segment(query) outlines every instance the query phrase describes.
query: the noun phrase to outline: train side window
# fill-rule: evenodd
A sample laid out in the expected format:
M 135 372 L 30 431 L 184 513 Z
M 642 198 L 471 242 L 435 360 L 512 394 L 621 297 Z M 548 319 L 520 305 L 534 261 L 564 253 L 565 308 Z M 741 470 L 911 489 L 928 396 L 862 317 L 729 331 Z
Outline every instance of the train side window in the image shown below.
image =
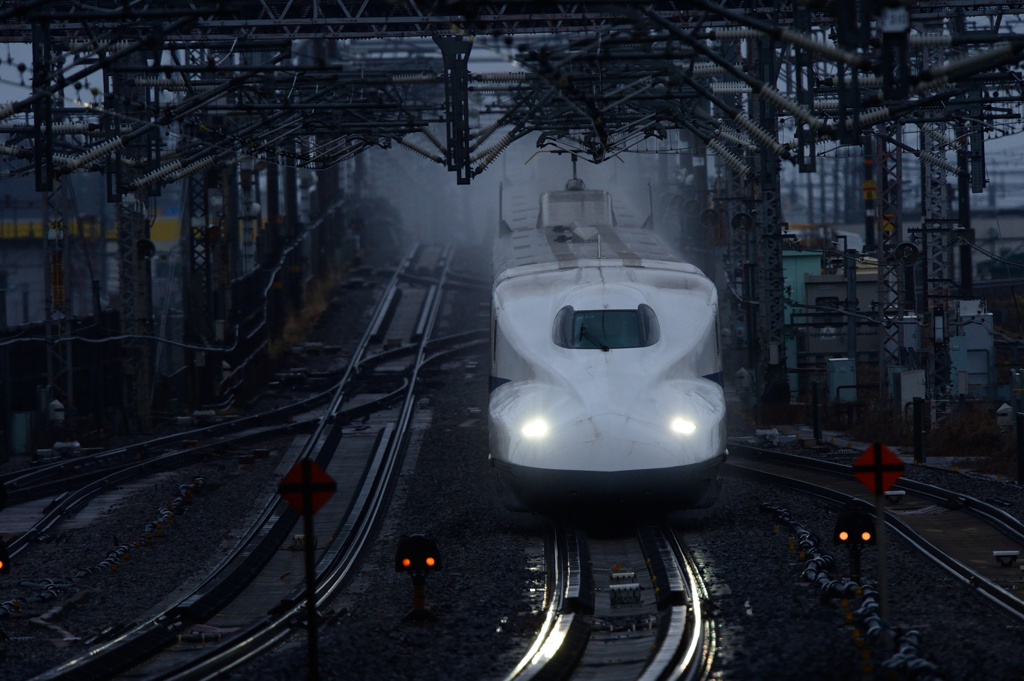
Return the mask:
M 649 306 L 645 304 L 641 304 L 638 308 L 638 313 L 640 324 L 640 339 L 642 348 L 656 344 L 660 339 L 660 325 L 653 309 Z
M 572 306 L 564 306 L 556 315 L 552 329 L 552 339 L 554 343 L 560 347 L 567 348 L 573 348 L 573 328 L 574 310 Z

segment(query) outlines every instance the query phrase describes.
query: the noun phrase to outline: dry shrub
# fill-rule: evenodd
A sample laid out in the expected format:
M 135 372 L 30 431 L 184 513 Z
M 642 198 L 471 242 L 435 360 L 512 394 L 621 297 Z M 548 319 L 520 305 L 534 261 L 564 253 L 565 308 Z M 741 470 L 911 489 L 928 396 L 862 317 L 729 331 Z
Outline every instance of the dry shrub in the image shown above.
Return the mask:
M 969 404 L 958 412 L 951 413 L 927 435 L 926 452 L 929 457 L 972 458 L 971 468 L 982 472 L 997 473 L 1015 473 L 1015 444 L 1012 430 L 1004 430 L 999 427 L 990 411 L 977 405 Z
M 289 349 L 306 341 L 308 337 L 315 327 L 320 317 L 327 308 L 336 291 L 335 286 L 338 278 L 330 272 L 327 277 L 309 282 L 306 287 L 305 306 L 298 315 L 293 310 L 289 310 L 282 334 L 282 338 L 271 342 L 269 348 L 269 354 L 271 358 L 275 358 Z
M 893 445 L 913 445 L 912 419 L 904 419 L 896 410 L 881 408 L 869 408 L 863 414 L 862 418 L 847 430 L 849 438 L 866 442 L 880 442 Z

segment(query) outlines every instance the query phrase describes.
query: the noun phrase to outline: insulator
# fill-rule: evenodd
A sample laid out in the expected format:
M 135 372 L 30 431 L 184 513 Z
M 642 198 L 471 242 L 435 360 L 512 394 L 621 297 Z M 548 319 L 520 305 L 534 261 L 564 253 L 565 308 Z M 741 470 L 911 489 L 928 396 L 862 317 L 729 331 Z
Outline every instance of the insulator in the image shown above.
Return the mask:
M 782 28 L 779 38 L 798 47 L 821 54 L 833 60 L 855 67 L 860 66 L 866 63 L 865 58 L 860 55 L 837 48 L 833 45 L 816 41 L 809 35 Z
M 85 134 L 91 132 L 89 123 L 58 123 L 53 126 L 53 130 L 55 134 Z
M 136 179 L 131 186 L 136 189 L 147 186 L 171 173 L 176 171 L 182 167 L 181 161 L 175 161 L 155 170 L 141 178 Z
M 694 76 L 704 76 L 722 74 L 726 72 L 724 67 L 713 62 L 706 61 L 702 62 L 697 62 L 693 63 L 692 72 Z M 689 68 L 689 64 L 684 62 L 677 62 L 675 65 L 685 70 Z
M 511 135 L 507 133 L 494 145 L 475 157 L 483 160 L 473 171 L 474 176 L 479 175 L 514 141 Z M 471 161 L 476 162 L 472 158 Z
M 814 129 L 819 129 L 823 126 L 822 122 L 805 108 L 795 102 L 784 96 L 773 88 L 769 86 L 765 86 L 758 94 L 761 97 L 769 100 L 773 102 L 777 105 L 793 114 L 799 120 Z
M 945 34 L 915 34 L 908 36 L 908 45 L 916 47 L 952 46 L 952 36 Z
M 67 167 L 72 170 L 80 168 L 105 155 L 122 147 L 123 143 L 121 136 L 112 139 L 71 160 Z
M 3 120 L 10 117 L 10 116 L 14 115 L 14 107 L 12 103 L 5 103 L 0 105 L 0 120 Z
M 199 92 L 208 91 L 218 87 L 214 84 L 205 84 L 201 81 L 188 82 L 180 78 L 150 78 L 141 77 L 133 79 L 133 85 L 140 87 L 153 87 L 167 91 L 182 92 L 193 90 Z
M 881 76 L 862 74 L 858 74 L 858 86 L 863 87 L 880 87 L 884 84 Z M 844 83 L 849 86 L 853 84 L 853 78 L 849 76 L 844 78 Z
M 934 126 L 929 124 L 924 124 L 920 126 L 922 131 L 930 137 L 942 144 L 942 145 L 958 149 L 962 147 L 962 144 L 960 140 L 951 138 L 943 132 L 938 129 Z
M 782 155 L 787 151 L 784 147 L 766 131 L 744 114 L 741 111 L 734 119 L 736 124 L 744 129 L 759 143 L 769 148 L 777 155 Z
M 942 88 L 948 85 L 948 76 L 940 76 L 942 77 L 935 78 L 920 82 L 909 89 L 909 94 L 921 94 L 928 91 Z
M 718 131 L 717 135 L 720 140 L 741 146 L 750 149 L 756 149 L 757 147 L 755 143 L 749 138 L 734 132 L 721 126 Z
M 28 151 L 17 147 L 13 147 L 8 145 L 0 145 L 0 155 L 10 156 L 15 157 L 20 157 Z
M 863 112 L 859 117 L 859 124 L 863 127 L 869 127 L 886 120 L 890 117 L 890 110 L 886 107 L 882 107 Z M 849 128 L 853 126 L 853 117 L 847 117 L 846 124 Z
M 169 181 L 174 182 L 189 176 L 214 163 L 217 157 L 213 156 L 209 156 L 190 164 L 184 168 L 172 173 Z
M 395 75 L 390 78 L 390 82 L 394 84 L 406 84 L 429 83 L 437 82 L 440 78 L 433 74 L 406 74 L 402 75 Z
M 445 147 L 430 130 L 428 127 L 424 127 L 421 131 L 442 154 L 446 153 L 446 149 Z
M 475 137 L 470 151 L 475 151 L 497 130 L 507 124 L 502 117 L 501 118 L 480 131 Z
M 502 83 L 521 83 L 527 80 L 530 74 L 526 72 L 501 72 L 497 73 L 482 73 L 473 75 L 471 79 L 479 82 Z
M 714 40 L 729 40 L 753 38 L 759 38 L 763 36 L 762 32 L 757 30 L 744 28 L 724 28 L 722 29 L 715 29 L 709 32 Z
M 828 99 L 826 100 L 816 100 L 814 104 L 815 109 L 821 111 L 836 111 L 839 107 L 839 103 L 838 99 Z
M 748 177 L 752 175 L 751 169 L 716 139 L 709 139 L 707 144 L 729 167 L 739 174 Z
M 861 125 L 868 126 L 887 120 L 890 116 L 890 110 L 886 107 L 876 108 L 860 115 L 860 119 Z
M 958 171 L 957 167 L 950 163 L 945 159 L 928 152 L 923 151 L 918 154 L 920 159 L 928 163 L 955 175 Z
M 716 94 L 724 94 L 729 95 L 750 93 L 752 90 L 750 86 L 744 83 L 735 82 L 717 83 L 711 83 L 710 90 Z
M 404 139 L 397 139 L 398 143 L 430 160 L 439 163 L 445 163 L 444 159 L 415 144 Z
M 505 134 L 497 143 L 490 147 L 471 156 L 470 159 L 471 163 L 475 163 L 481 159 L 487 159 L 483 165 L 485 167 L 505 149 L 511 144 L 513 140 L 509 134 Z
M 945 76 L 957 71 L 970 69 L 975 66 L 1007 56 L 1015 52 L 1016 48 L 1011 43 L 1001 43 L 988 50 L 960 59 L 954 60 L 932 69 L 927 70 L 922 76 L 928 79 L 933 79 Z

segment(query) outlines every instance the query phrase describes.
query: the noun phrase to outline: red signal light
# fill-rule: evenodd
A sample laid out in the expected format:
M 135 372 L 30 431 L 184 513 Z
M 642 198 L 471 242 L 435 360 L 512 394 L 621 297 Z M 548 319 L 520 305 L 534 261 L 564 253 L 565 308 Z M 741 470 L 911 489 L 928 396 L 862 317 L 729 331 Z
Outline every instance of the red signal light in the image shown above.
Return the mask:
M 411 560 L 408 558 L 403 558 L 401 562 L 404 568 L 405 567 L 409 567 L 411 564 Z
M 425 560 L 426 565 L 430 567 L 434 566 L 435 562 L 434 558 L 428 556 Z

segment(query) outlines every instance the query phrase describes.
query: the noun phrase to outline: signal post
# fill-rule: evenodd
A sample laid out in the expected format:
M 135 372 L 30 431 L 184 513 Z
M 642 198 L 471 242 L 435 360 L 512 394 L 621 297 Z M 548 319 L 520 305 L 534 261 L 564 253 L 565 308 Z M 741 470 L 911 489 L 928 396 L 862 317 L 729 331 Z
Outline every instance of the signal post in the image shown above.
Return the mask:
M 885 493 L 904 472 L 904 464 L 890 449 L 880 442 L 876 442 L 868 447 L 852 466 L 854 475 L 874 494 L 876 511 L 875 518 L 875 536 L 877 545 L 879 609 L 880 615 L 885 627 L 885 640 L 890 640 L 888 625 L 889 621 L 886 567 Z

